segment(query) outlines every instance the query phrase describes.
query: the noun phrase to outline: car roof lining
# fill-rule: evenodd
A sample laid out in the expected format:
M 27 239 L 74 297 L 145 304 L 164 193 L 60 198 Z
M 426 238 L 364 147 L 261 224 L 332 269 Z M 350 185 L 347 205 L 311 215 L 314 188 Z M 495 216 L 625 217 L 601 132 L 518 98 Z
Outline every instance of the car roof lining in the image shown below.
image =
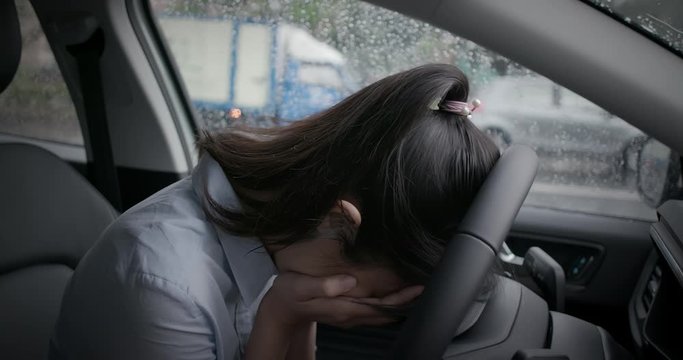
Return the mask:
M 549 78 L 610 111 L 683 155 L 683 144 L 680 140 L 683 133 L 683 59 L 642 35 L 586 4 L 577 0 L 540 1 L 532 0 L 501 1 L 497 0 L 430 0 L 426 2 L 415 2 L 408 0 L 368 0 L 370 2 L 428 22 L 497 52 Z

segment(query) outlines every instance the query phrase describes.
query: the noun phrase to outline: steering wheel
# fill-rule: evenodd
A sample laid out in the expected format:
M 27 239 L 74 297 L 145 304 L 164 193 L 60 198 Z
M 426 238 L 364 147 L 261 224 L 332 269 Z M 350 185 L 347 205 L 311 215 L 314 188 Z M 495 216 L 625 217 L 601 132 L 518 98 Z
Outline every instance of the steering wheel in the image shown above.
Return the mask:
M 537 171 L 538 159 L 534 151 L 525 146 L 515 145 L 510 147 L 501 155 L 483 184 L 459 226 L 457 232 L 449 242 L 442 258 L 431 277 L 415 307 L 404 324 L 394 344 L 391 359 L 441 359 L 444 353 L 471 305 L 479 293 L 482 283 L 510 229 L 511 225 L 528 193 Z

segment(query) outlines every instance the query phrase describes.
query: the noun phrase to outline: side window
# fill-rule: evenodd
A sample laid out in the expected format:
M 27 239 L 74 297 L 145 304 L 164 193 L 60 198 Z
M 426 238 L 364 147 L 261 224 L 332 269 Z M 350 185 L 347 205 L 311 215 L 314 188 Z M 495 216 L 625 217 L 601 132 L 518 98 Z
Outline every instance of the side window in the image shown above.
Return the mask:
M 541 160 L 539 174 L 525 205 L 629 218 L 652 219 L 656 212 L 643 201 L 638 189 L 637 152 L 647 138 L 642 132 L 578 95 L 527 69 L 472 42 L 403 15 L 356 0 L 293 0 L 254 2 L 236 1 L 191 3 L 185 0 L 150 0 L 155 16 L 187 87 L 193 104 L 201 115 L 207 128 L 222 128 L 244 123 L 254 126 L 273 126 L 284 125 L 330 106 L 357 89 L 389 74 L 422 64 L 435 62 L 455 64 L 466 72 L 470 80 L 472 94 L 484 102 L 471 120 L 503 150 L 512 144 L 526 144 L 535 149 Z
M 39 22 L 28 0 L 17 0 L 16 5 L 19 18 L 22 37 L 22 52 L 19 68 L 10 86 L 0 94 L 0 138 L 11 135 L 63 144 L 83 146 L 83 139 L 75 109 L 58 66 Z

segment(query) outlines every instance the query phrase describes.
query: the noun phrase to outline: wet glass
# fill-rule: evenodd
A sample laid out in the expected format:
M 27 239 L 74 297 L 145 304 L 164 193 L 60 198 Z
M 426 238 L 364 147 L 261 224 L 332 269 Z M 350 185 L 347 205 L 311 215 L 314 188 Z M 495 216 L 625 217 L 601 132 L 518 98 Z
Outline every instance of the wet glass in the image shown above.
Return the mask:
M 81 130 L 74 106 L 61 73 L 39 22 L 28 0 L 17 0 L 16 5 L 20 23 L 22 38 L 22 52 L 20 64 L 16 74 L 9 87 L 0 94 L 0 135 L 2 133 L 74 145 L 84 145 Z
M 459 66 L 470 78 L 472 97 L 479 97 L 483 103 L 471 120 L 502 149 L 512 144 L 525 144 L 535 149 L 541 160 L 539 174 L 525 205 L 628 218 L 654 220 L 656 212 L 643 202 L 637 189 L 637 150 L 648 136 L 587 100 L 514 62 L 461 37 L 391 11 L 357 0 L 300 0 L 222 1 L 150 0 L 151 7 L 180 72 L 195 107 L 209 129 L 228 128 L 240 123 L 260 127 L 285 125 L 333 105 L 355 90 L 393 73 L 427 63 L 447 63 Z

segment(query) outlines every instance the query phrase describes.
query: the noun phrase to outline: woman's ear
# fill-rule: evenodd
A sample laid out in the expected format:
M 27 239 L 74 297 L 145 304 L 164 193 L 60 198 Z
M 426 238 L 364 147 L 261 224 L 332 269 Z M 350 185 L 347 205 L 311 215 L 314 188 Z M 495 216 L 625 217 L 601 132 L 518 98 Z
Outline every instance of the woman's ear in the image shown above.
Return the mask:
M 350 202 L 342 199 L 340 202 L 340 206 L 343 213 L 347 215 L 353 222 L 356 228 L 360 226 L 361 222 L 361 214 L 357 207 Z

